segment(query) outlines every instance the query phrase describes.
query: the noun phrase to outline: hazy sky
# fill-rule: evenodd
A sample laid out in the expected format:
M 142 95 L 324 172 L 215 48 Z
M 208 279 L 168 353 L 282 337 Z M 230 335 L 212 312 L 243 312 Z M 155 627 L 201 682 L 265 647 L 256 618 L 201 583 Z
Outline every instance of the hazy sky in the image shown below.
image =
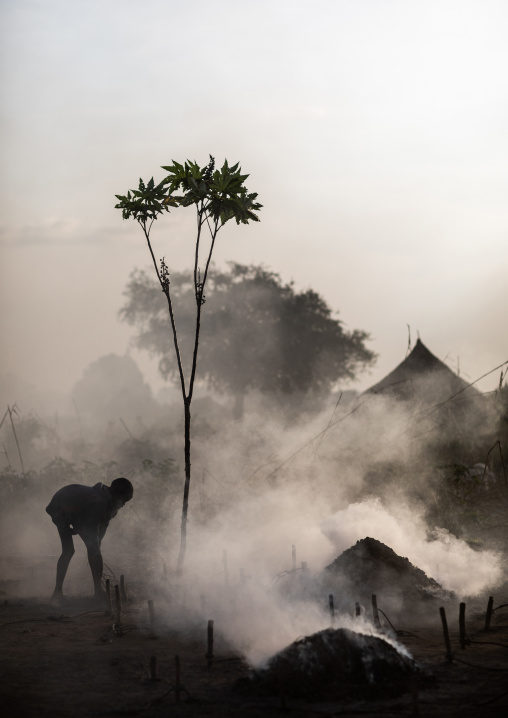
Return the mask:
M 2 373 L 12 372 L 41 388 L 68 390 L 91 361 L 104 354 L 125 352 L 133 331 L 116 318 L 130 270 L 150 264 L 138 225 L 122 221 L 113 196 L 135 186 L 139 177 L 162 179 L 161 165 L 188 157 L 205 164 L 209 153 L 241 164 L 264 207 L 259 225 L 226 228 L 217 247 L 216 262 L 263 263 L 300 288 L 312 287 L 323 295 L 349 329 L 360 328 L 372 334 L 371 348 L 380 355 L 376 369 L 361 379 L 358 389 L 373 384 L 404 358 L 408 325 L 437 354 L 472 380 L 508 359 L 507 307 L 508 155 L 508 4 L 503 0 L 257 0 L 189 0 L 182 2 L 151 0 L 1 0 L 2 91 L 1 342 Z M 191 266 L 193 238 L 192 221 L 175 213 L 159 224 L 155 251 L 177 270 Z M 157 374 L 147 358 L 140 365 L 151 381 Z M 482 389 L 495 387 L 498 373 Z

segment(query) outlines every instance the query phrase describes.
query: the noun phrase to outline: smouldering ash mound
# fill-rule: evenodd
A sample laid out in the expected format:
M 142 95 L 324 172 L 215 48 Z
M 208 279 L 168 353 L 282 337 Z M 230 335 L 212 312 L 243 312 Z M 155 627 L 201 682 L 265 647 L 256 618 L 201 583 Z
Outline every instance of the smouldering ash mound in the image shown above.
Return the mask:
M 427 681 L 431 675 L 412 659 L 403 655 L 392 645 L 380 638 L 342 628 L 334 630 L 330 628 L 298 640 L 270 658 L 265 668 L 254 670 L 249 677 L 239 680 L 235 687 L 241 692 L 263 696 L 284 694 L 289 697 L 308 699 L 332 699 L 360 695 L 364 697 L 388 697 L 398 695 L 406 690 L 412 675 L 417 674 Z
M 329 573 L 348 582 L 350 588 L 365 596 L 374 593 L 390 593 L 399 592 L 409 598 L 449 598 L 454 595 L 444 590 L 438 582 L 428 576 L 420 569 L 412 564 L 407 558 L 398 556 L 392 549 L 376 539 L 366 537 L 344 552 L 324 570 Z

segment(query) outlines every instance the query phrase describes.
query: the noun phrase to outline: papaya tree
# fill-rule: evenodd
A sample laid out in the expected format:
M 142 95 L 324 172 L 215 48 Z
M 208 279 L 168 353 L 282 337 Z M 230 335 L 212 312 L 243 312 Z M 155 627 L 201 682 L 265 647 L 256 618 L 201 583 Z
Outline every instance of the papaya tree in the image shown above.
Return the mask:
M 208 164 L 202 167 L 188 159 L 183 165 L 175 161 L 169 166 L 161 166 L 168 175 L 156 185 L 152 177 L 146 184 L 141 178 L 137 189 L 129 190 L 126 195 L 116 195 L 118 202 L 115 207 L 122 210 L 123 219 L 133 219 L 138 222 L 144 234 L 159 284 L 166 300 L 184 408 L 184 442 L 185 476 L 181 525 L 181 536 L 177 567 L 178 572 L 182 571 L 186 549 L 187 521 L 191 474 L 191 406 L 196 375 L 200 332 L 206 284 L 218 231 L 232 218 L 239 224 L 247 224 L 251 221 L 260 221 L 256 213 L 263 206 L 257 202 L 257 193 L 248 192 L 244 183 L 249 175 L 243 174 L 238 163 L 230 167 L 226 159 L 221 169 L 216 169 L 214 159 L 211 155 Z M 195 304 L 194 337 L 189 366 L 189 373 L 185 372 L 180 349 L 173 303 L 169 267 L 163 256 L 157 263 L 150 236 L 154 222 L 162 215 L 175 208 L 194 206 L 197 220 L 192 277 L 192 282 Z

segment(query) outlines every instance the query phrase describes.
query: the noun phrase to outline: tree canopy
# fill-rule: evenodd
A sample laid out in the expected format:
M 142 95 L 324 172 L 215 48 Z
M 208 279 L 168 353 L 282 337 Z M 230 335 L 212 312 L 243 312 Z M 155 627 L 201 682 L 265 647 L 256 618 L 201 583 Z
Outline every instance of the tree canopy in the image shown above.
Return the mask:
M 365 346 L 369 334 L 360 330 L 346 331 L 341 321 L 333 316 L 332 310 L 318 293 L 311 289 L 297 292 L 292 283 L 283 283 L 279 275 L 262 266 L 229 263 L 229 271 L 220 271 L 211 266 L 208 278 L 205 312 L 208 316 L 201 333 L 200 373 L 212 387 L 232 394 L 237 400 L 237 413 L 241 413 L 242 398 L 251 390 L 279 396 L 326 391 L 339 380 L 353 380 L 358 372 L 373 362 L 376 355 Z M 171 351 L 171 338 L 167 331 L 167 317 L 164 300 L 157 284 L 145 270 L 133 270 L 125 292 L 126 302 L 120 312 L 121 319 L 136 327 L 135 345 L 160 357 L 159 368 L 165 378 L 176 379 L 178 369 Z M 179 318 L 178 330 L 182 348 L 192 342 L 192 307 L 194 288 L 188 274 L 174 272 L 170 278 L 175 305 Z

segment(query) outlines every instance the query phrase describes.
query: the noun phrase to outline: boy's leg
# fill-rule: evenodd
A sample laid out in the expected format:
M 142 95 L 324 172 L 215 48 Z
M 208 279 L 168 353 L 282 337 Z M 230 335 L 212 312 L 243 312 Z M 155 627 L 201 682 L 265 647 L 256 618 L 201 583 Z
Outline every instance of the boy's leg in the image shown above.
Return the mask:
M 63 597 L 63 584 L 68 568 L 71 559 L 75 551 L 70 526 L 63 527 L 57 526 L 62 546 L 62 553 L 57 563 L 56 584 L 52 599 L 57 599 Z
M 100 549 L 100 544 L 97 532 L 80 532 L 80 535 L 87 548 L 88 560 L 92 574 L 94 586 L 94 592 L 96 597 L 105 595 L 101 584 L 103 572 L 103 561 Z

